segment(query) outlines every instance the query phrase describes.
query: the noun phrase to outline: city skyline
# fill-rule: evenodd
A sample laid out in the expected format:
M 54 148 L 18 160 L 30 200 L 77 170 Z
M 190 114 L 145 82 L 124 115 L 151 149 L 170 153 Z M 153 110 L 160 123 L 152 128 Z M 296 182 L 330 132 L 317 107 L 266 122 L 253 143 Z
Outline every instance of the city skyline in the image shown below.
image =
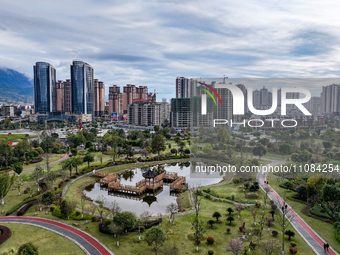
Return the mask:
M 108 85 L 116 85 L 135 84 L 139 86 L 147 86 L 152 90 L 162 85 L 162 91 L 170 92 L 174 95 L 165 95 L 168 99 L 176 95 L 172 88 L 174 83 L 173 79 L 178 76 L 189 77 L 221 77 L 225 75 L 229 77 L 337 77 L 340 59 L 338 19 L 337 10 L 340 3 L 330 2 L 317 3 L 313 2 L 301 4 L 293 1 L 272 5 L 249 1 L 241 3 L 232 2 L 227 5 L 222 1 L 207 3 L 203 1 L 183 1 L 179 3 L 138 1 L 114 2 L 110 5 L 90 0 L 86 2 L 74 1 L 70 3 L 62 0 L 52 4 L 42 1 L 35 2 L 34 8 L 26 1 L 7 2 L 1 0 L 0 33 L 2 38 L 0 53 L 0 67 L 14 69 L 25 74 L 32 79 L 31 65 L 38 61 L 54 64 L 60 80 L 68 79 L 68 64 L 74 59 L 81 59 L 90 64 L 98 71 L 94 74 Z

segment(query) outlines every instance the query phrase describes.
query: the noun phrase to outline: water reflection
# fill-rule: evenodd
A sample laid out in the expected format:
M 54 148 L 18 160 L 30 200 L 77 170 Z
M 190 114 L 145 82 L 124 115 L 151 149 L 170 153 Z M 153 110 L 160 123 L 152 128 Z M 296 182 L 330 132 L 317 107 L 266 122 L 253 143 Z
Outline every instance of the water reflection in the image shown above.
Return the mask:
M 106 187 L 101 187 L 99 183 L 96 183 L 89 186 L 84 190 L 84 194 L 94 200 L 100 195 L 104 195 L 107 199 L 108 203 L 115 200 L 118 202 L 122 210 L 134 212 L 138 215 L 143 211 L 147 210 L 152 212 L 155 216 L 159 213 L 166 214 L 166 206 L 172 202 L 176 202 L 176 200 L 178 193 L 174 192 L 170 192 L 170 183 L 164 182 L 163 187 L 153 192 L 147 192 L 139 196 L 125 193 L 108 191 Z M 192 162 L 186 161 L 188 162 L 170 163 L 153 166 L 150 168 L 158 175 L 164 172 L 165 170 L 169 172 L 177 172 L 179 176 L 185 176 L 188 186 L 191 187 L 198 184 L 207 185 L 219 182 L 224 177 L 218 174 L 212 175 L 208 173 L 199 173 L 195 172 L 195 167 L 198 165 L 205 165 L 203 162 Z M 134 185 L 139 181 L 144 180 L 142 174 L 148 170 L 148 168 L 141 169 L 137 168 L 118 174 L 118 180 L 124 185 Z

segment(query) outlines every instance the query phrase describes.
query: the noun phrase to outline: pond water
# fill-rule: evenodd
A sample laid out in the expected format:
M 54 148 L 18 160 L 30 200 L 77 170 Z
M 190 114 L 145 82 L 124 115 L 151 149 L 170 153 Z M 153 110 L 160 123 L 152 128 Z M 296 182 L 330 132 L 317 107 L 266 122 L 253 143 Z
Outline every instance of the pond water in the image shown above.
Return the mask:
M 99 182 L 89 186 L 84 190 L 84 194 L 94 200 L 99 196 L 103 195 L 106 199 L 107 204 L 116 200 L 123 212 L 124 211 L 129 211 L 134 212 L 138 216 L 144 211 L 152 212 L 155 217 L 158 213 L 166 214 L 166 206 L 173 202 L 176 202 L 176 198 L 179 193 L 174 192 L 170 192 L 170 183 L 164 182 L 163 187 L 153 192 L 148 192 L 139 196 L 125 193 L 115 192 L 109 192 L 106 187 L 101 187 Z M 223 176 L 218 173 L 210 174 L 212 173 L 196 173 L 194 168 L 198 165 L 201 166 L 207 165 L 202 162 L 178 162 L 180 163 L 163 164 L 152 166 L 151 169 L 158 174 L 160 174 L 164 171 L 173 172 L 177 172 L 179 176 L 186 176 L 186 182 L 189 188 L 199 184 L 203 186 L 206 185 L 217 183 L 222 180 Z M 118 175 L 118 180 L 120 180 L 121 184 L 135 186 L 136 182 L 143 180 L 142 173 L 148 170 L 148 168 L 141 169 L 140 167 L 132 170 L 128 170 Z

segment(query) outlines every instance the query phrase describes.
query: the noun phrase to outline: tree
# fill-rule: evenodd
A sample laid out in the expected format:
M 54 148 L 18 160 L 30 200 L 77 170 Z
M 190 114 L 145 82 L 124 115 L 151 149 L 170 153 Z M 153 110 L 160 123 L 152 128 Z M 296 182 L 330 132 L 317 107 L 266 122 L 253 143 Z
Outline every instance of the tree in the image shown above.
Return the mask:
M 161 228 L 157 227 L 153 227 L 149 230 L 148 230 L 145 236 L 145 240 L 149 246 L 153 246 L 154 248 L 155 254 L 157 255 L 157 252 L 160 245 L 161 247 L 166 240 L 166 237 L 164 232 Z
M 292 149 L 292 146 L 291 145 L 287 143 L 282 143 L 284 144 L 280 144 L 279 147 L 279 152 L 283 154 L 290 154 Z
M 151 143 L 151 146 L 152 150 L 158 152 L 158 158 L 160 155 L 160 151 L 162 151 L 166 149 L 165 143 L 162 135 L 161 134 L 157 134 L 153 139 Z
M 154 131 L 157 133 L 159 133 L 160 129 L 160 126 L 159 125 L 155 125 L 154 127 Z
M 201 219 L 200 221 L 197 214 L 193 222 L 192 223 L 193 228 L 195 231 L 194 235 L 195 235 L 197 247 L 196 251 L 197 250 L 198 252 L 198 248 L 199 242 L 197 242 L 197 240 L 201 240 L 201 239 L 203 236 L 205 232 L 204 227 L 204 223 Z
M 172 148 L 171 151 L 172 154 L 176 154 L 177 156 L 177 149 L 176 148 Z
M 88 169 L 89 167 L 89 163 L 94 161 L 94 156 L 92 154 L 88 153 L 87 153 L 84 158 L 83 161 L 88 163 Z
M 323 141 L 322 143 L 324 148 L 326 149 L 330 149 L 333 145 L 330 141 Z
M 287 230 L 286 232 L 285 230 L 285 235 L 287 235 L 289 240 L 290 240 L 292 239 L 290 238 L 295 236 L 295 232 L 294 232 L 291 230 Z
M 267 138 L 261 138 L 261 140 L 260 138 L 258 142 L 262 144 L 263 146 L 267 146 L 269 144 L 270 140 Z
M 241 238 L 234 238 L 236 239 L 229 240 L 228 244 L 229 244 L 226 250 L 227 252 L 231 252 L 233 255 L 237 255 L 240 254 L 243 248 L 243 242 L 239 239 Z
M 181 138 L 179 137 L 181 136 L 175 136 L 174 141 L 178 144 Z
M 0 191 L 1 205 L 3 205 L 5 204 L 4 199 L 7 194 L 9 191 L 11 187 L 14 183 L 16 178 L 15 175 L 10 176 L 8 172 L 1 172 L 0 175 Z M 3 209 L 2 212 L 3 214 Z
M 234 222 L 234 217 L 230 216 L 227 218 L 227 222 L 228 220 L 231 226 L 232 222 L 233 220 Z
M 71 159 L 73 166 L 73 168 L 74 166 L 76 170 L 76 174 L 78 174 L 78 166 L 79 166 L 83 163 L 82 159 L 78 156 L 74 156 L 76 157 L 72 157 Z
M 173 226 L 174 224 L 174 214 L 178 211 L 178 207 L 176 203 L 170 203 L 166 208 L 166 212 L 171 214 L 171 216 L 169 217 L 171 217 L 173 221 Z
M 114 220 L 114 218 L 116 214 L 121 212 L 121 208 L 120 207 L 116 201 L 117 200 L 115 200 L 111 202 L 108 207 L 110 211 L 110 214 L 113 220 Z
M 72 213 L 73 209 L 69 202 L 65 200 L 62 200 L 61 204 L 60 205 L 60 213 L 66 217 L 69 218 L 69 215 Z
M 216 221 L 219 221 L 219 218 L 223 216 L 218 212 L 214 212 L 212 216 L 212 217 L 216 218 Z
M 23 167 L 21 163 L 14 164 L 14 169 L 13 169 L 16 174 L 18 174 L 19 177 L 21 173 L 22 173 L 23 169 Z
M 62 163 L 62 168 L 65 169 L 69 170 L 70 174 L 71 177 L 72 175 L 72 170 L 74 166 L 74 163 L 71 158 L 70 159 L 64 160 Z
M 20 246 L 17 254 L 20 255 L 37 255 L 39 254 L 38 249 L 38 247 L 36 246 L 31 242 L 24 244 Z
M 212 145 L 209 143 L 205 145 L 202 150 L 203 150 L 204 153 L 208 154 L 212 152 L 213 150 Z
M 208 220 L 208 222 L 207 223 L 211 225 L 211 228 L 213 228 L 213 226 L 215 223 L 215 221 L 213 220 Z
M 257 146 L 253 148 L 252 152 L 255 156 L 259 156 L 259 158 L 260 158 L 266 154 L 267 152 L 266 148 L 261 144 L 257 144 Z
M 234 211 L 230 206 L 229 209 L 228 207 L 226 211 L 230 213 L 229 214 L 230 216 L 233 211 L 234 213 Z
M 180 141 L 178 144 L 179 150 L 178 150 L 182 155 L 184 152 L 185 142 L 184 141 Z
M 38 185 L 38 192 L 39 190 L 39 183 L 38 183 L 40 179 L 43 175 L 43 169 L 39 166 L 37 166 L 34 170 L 31 176 L 32 176 L 32 177 L 36 182 L 37 187 Z
M 264 244 L 264 248 L 263 249 L 265 253 L 265 255 L 275 255 L 279 254 L 280 250 L 280 242 L 278 240 L 270 239 Z
M 13 149 L 11 145 L 6 141 L 1 141 L 0 144 L 0 157 L 1 155 L 4 159 L 6 164 L 6 167 L 8 167 L 8 163 L 10 159 L 13 155 Z
M 80 203 L 82 213 L 82 217 L 83 219 L 83 215 L 84 209 L 86 205 L 88 200 L 86 196 L 84 194 L 81 196 Z M 86 220 L 87 222 L 87 219 Z
M 135 226 L 136 220 L 136 216 L 131 212 L 124 211 L 124 212 L 117 213 L 114 218 L 114 223 L 118 224 L 119 225 L 125 230 L 129 231 L 130 230 Z
M 103 161 L 103 153 L 99 153 L 98 156 L 100 160 L 101 164 L 102 167 Z

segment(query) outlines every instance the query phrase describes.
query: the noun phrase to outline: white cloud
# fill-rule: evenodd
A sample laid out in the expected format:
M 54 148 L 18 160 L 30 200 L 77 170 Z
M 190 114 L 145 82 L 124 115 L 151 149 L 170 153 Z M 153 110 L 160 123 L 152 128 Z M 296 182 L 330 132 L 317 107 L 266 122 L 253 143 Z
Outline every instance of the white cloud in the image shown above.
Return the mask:
M 339 41 L 340 35 L 340 17 L 338 13 L 340 3 L 333 1 L 253 1 L 167 1 L 96 1 L 92 0 L 58 1 L 48 1 L 36 0 L 34 5 L 30 1 L 20 0 L 11 2 L 0 0 L 1 7 L 0 14 L 0 66 L 11 68 L 33 77 L 32 66 L 36 61 L 46 61 L 57 67 L 57 79 L 70 78 L 69 67 L 73 59 L 81 59 L 91 64 L 95 70 L 96 78 L 102 80 L 108 85 L 116 84 L 122 86 L 128 83 L 139 85 L 148 85 L 152 88 L 174 90 L 175 76 L 213 77 L 225 75 L 231 77 L 335 77 L 340 63 Z

